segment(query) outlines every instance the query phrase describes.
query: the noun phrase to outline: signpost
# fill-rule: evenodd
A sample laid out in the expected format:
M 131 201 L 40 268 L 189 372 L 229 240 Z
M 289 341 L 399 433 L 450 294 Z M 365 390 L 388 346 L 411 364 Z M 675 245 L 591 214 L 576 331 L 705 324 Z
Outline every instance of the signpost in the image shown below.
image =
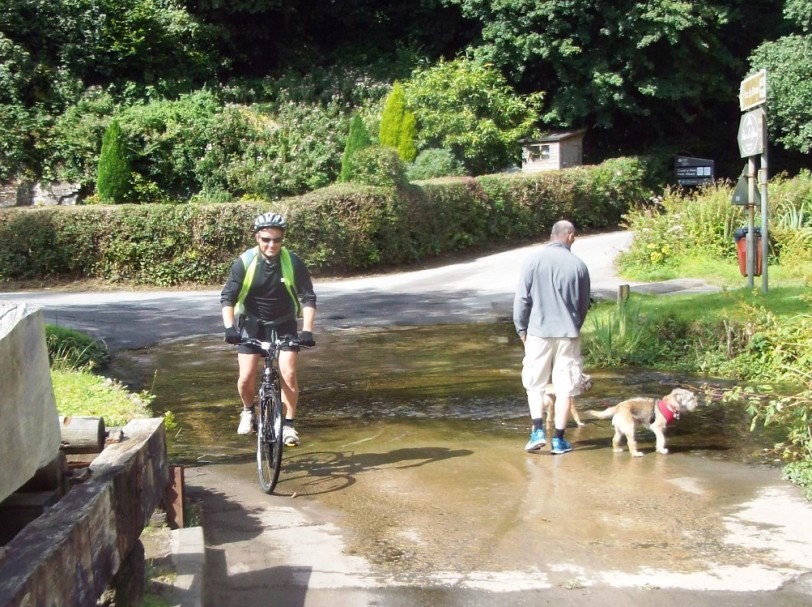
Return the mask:
M 737 140 L 741 157 L 749 160 L 733 196 L 733 204 L 745 204 L 748 214 L 748 229 L 746 237 L 746 263 L 748 279 L 748 286 L 752 289 L 756 263 L 756 243 L 754 221 L 754 209 L 756 204 L 761 203 L 762 291 L 766 293 L 768 289 L 767 257 L 768 253 L 767 179 L 768 172 L 766 124 L 767 74 L 765 69 L 744 79 L 741 83 L 739 93 L 740 111 L 748 111 L 741 117 Z M 760 154 L 760 170 L 757 171 L 756 157 Z M 761 196 L 758 195 L 756 179 L 761 190 Z
M 763 153 L 764 149 L 764 112 L 760 107 L 745 114 L 741 117 L 737 140 L 741 157 L 745 158 L 757 155 Z
M 767 79 L 766 70 L 762 70 L 741 81 L 739 96 L 740 106 L 740 110 L 744 111 L 762 104 L 766 103 L 767 91 Z
M 675 160 L 675 174 L 678 184 L 682 186 L 695 186 L 713 182 L 715 176 L 714 165 L 714 161 L 709 159 L 696 158 L 681 156 L 677 156 Z

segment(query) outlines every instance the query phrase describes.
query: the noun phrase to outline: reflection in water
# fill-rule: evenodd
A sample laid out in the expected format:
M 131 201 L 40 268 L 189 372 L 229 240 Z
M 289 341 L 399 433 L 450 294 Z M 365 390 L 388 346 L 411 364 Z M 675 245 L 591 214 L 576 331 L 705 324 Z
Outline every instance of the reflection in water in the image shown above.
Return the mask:
M 346 432 L 355 428 L 366 436 L 369 422 L 442 420 L 447 424 L 474 425 L 517 434 L 523 440 L 529 421 L 519 377 L 522 349 L 509 322 L 488 325 L 440 326 L 385 330 L 349 330 L 319 334 L 319 346 L 300 355 L 300 434 L 316 433 L 320 426 L 340 426 Z M 155 395 L 154 408 L 157 416 L 170 409 L 180 426 L 168 439 L 171 459 L 182 462 L 210 462 L 253 457 L 253 442 L 236 434 L 239 406 L 236 391 L 237 366 L 235 349 L 214 336 L 170 342 L 154 348 L 120 353 L 114 362 L 114 375 L 138 389 L 150 388 Z M 671 452 L 689 451 L 720 458 L 746 460 L 774 442 L 773 438 L 751 433 L 744 405 L 725 405 L 705 402 L 700 394 L 701 407 L 668 429 L 668 445 Z M 577 399 L 578 410 L 601 409 L 633 396 L 662 396 L 678 385 L 700 390 L 707 380 L 648 371 L 589 369 L 595 387 Z M 344 480 L 351 479 L 355 468 L 375 465 L 374 454 L 365 454 L 364 459 L 333 452 L 330 470 L 330 483 L 318 475 L 318 462 L 311 460 L 299 462 L 291 452 L 286 459 L 286 471 L 308 470 L 315 483 L 335 484 L 336 469 L 345 471 Z M 581 415 L 587 426 L 567 431 L 579 448 L 611 449 L 611 423 Z M 437 457 L 454 457 L 428 446 L 397 453 L 376 454 L 381 458 L 400 458 L 417 463 Z M 650 452 L 653 436 L 641 429 L 641 448 Z

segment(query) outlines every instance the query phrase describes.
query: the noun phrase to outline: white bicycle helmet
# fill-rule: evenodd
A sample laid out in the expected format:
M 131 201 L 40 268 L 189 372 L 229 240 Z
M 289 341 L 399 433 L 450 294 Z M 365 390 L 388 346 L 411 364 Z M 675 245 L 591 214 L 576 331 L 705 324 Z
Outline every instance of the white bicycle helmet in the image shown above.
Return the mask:
M 253 231 L 255 233 L 263 229 L 273 228 L 277 228 L 283 231 L 286 229 L 286 223 L 284 217 L 278 213 L 268 212 L 259 216 L 254 220 Z

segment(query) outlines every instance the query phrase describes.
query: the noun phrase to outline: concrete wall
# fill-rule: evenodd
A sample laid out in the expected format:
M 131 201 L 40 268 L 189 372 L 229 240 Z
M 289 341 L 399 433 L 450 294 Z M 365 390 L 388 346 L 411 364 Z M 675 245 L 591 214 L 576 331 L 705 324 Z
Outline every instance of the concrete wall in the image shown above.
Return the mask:
M 61 439 L 61 433 L 51 380 L 42 313 L 38 308 L 25 304 L 11 304 L 0 301 L 0 463 L 0 502 L 9 496 L 58 455 Z

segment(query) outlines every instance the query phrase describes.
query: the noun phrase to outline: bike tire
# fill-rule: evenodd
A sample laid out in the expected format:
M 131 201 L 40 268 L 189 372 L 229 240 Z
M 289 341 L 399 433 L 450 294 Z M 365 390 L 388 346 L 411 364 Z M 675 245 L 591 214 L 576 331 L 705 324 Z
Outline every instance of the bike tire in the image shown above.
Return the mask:
M 259 415 L 257 433 L 257 465 L 260 488 L 267 494 L 271 494 L 276 487 L 280 473 L 283 447 L 282 430 L 283 421 L 282 416 L 282 405 L 279 392 L 275 389 L 268 390 L 260 389 Z

